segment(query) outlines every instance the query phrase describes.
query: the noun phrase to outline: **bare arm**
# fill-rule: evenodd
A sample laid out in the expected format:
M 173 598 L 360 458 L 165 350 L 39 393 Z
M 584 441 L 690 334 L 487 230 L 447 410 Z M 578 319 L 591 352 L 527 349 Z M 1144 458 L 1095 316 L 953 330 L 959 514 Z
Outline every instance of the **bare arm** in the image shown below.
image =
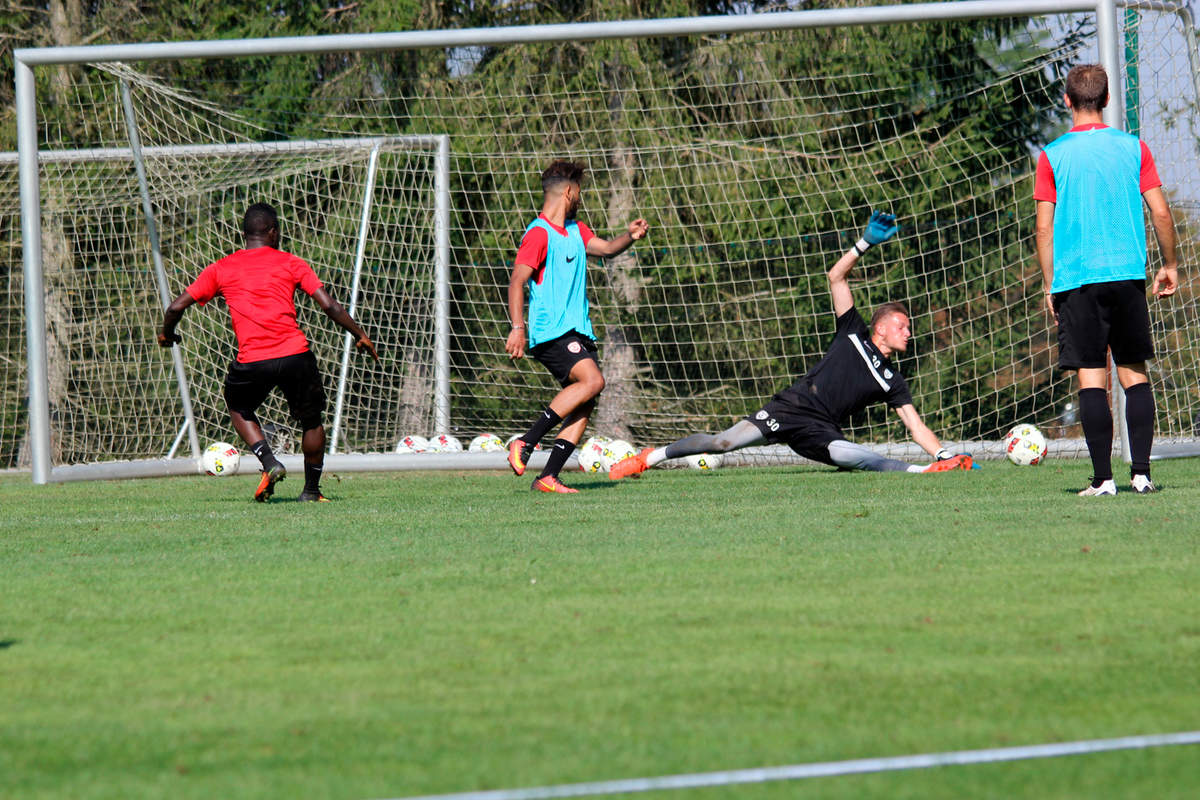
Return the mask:
M 527 339 L 526 327 L 524 319 L 524 289 L 525 285 L 534 273 L 534 268 L 526 264 L 516 263 L 511 274 L 507 295 L 509 314 L 512 327 L 508 335 L 505 348 L 510 357 L 515 360 L 523 358 Z
M 841 256 L 827 274 L 835 316 L 840 317 L 854 306 L 853 296 L 848 281 L 848 276 L 859 259 L 859 255 L 856 249 L 852 248 Z
M 165 311 L 162 325 L 157 337 L 158 342 L 161 347 L 171 347 L 182 339 L 175 332 L 176 326 L 182 317 L 186 309 L 192 305 L 195 301 L 188 292 L 184 292 L 171 303 Z
M 372 341 L 365 332 L 342 306 L 330 296 L 323 287 L 318 289 L 312 296 L 327 316 L 356 339 L 355 346 L 357 350 L 364 350 L 372 355 L 376 361 L 379 361 L 379 356 Z
M 629 223 L 627 231 L 610 241 L 594 236 L 589 240 L 586 246 L 587 255 L 598 257 L 610 257 L 621 254 L 635 242 L 645 237 L 648 232 L 648 223 L 643 218 L 638 218 Z
M 1047 309 L 1053 318 L 1058 321 L 1053 306 L 1051 292 L 1054 271 L 1053 266 L 1053 225 L 1055 209 L 1055 203 L 1047 201 L 1038 201 L 1036 207 L 1035 235 L 1037 256 L 1042 273 L 1044 283 L 1045 303 Z
M 938 457 L 942 447 L 939 439 L 924 423 L 912 403 L 896 408 L 896 413 L 905 424 L 913 441 L 923 448 L 930 456 Z
M 1143 197 L 1150 211 L 1152 224 L 1163 261 L 1163 265 L 1155 276 L 1151 290 L 1158 298 L 1173 295 L 1178 287 L 1177 265 L 1176 233 L 1172 215 L 1165 196 L 1160 187 L 1155 187 L 1143 193 Z

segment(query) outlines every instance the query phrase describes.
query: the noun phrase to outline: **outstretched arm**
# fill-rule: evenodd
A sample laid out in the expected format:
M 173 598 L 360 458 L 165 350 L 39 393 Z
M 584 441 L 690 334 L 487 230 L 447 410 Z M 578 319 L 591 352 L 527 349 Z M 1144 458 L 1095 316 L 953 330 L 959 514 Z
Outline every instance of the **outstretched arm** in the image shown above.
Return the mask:
M 848 276 L 861 255 L 870 247 L 884 242 L 894 236 L 898 229 L 895 223 L 895 215 L 873 211 L 866 229 L 862 237 L 853 247 L 841 256 L 827 274 L 835 315 L 839 317 L 853 307 L 854 303 L 848 280 Z
M 1164 297 L 1174 294 L 1178 286 L 1177 268 L 1176 233 L 1169 205 L 1160 187 L 1155 187 L 1142 194 L 1150 212 L 1152 222 L 1163 263 L 1153 280 L 1152 293 L 1157 297 Z
M 318 288 L 312 296 L 326 315 L 356 339 L 355 346 L 357 350 L 365 350 L 379 362 L 379 357 L 372 341 L 365 332 L 342 306 L 330 296 L 324 288 Z
M 911 403 L 896 408 L 896 413 L 905 424 L 913 441 L 932 456 L 939 460 L 950 458 L 953 454 L 943 448 L 938 438 L 924 423 L 915 408 Z
M 175 332 L 176 326 L 182 317 L 185 310 L 195 302 L 188 292 L 184 292 L 171 303 L 165 311 L 162 325 L 157 337 L 158 342 L 161 347 L 170 347 L 181 341 L 181 337 Z
M 627 232 L 610 241 L 594 236 L 589 240 L 586 246 L 586 254 L 597 257 L 610 257 L 618 255 L 626 250 L 635 242 L 645 237 L 648 232 L 648 223 L 643 218 L 638 218 L 629 223 Z

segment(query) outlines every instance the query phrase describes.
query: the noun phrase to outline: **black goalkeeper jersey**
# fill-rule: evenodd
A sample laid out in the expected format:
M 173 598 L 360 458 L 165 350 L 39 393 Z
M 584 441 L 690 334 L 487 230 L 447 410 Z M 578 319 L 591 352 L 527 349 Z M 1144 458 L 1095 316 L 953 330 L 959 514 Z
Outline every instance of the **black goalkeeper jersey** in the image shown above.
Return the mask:
M 850 415 L 874 403 L 884 401 L 893 409 L 913 402 L 907 383 L 896 367 L 882 355 L 871 339 L 870 330 L 856 308 L 852 307 L 837 318 L 835 335 L 824 357 L 798 381 L 775 395 L 775 399 L 788 404 L 841 428 Z

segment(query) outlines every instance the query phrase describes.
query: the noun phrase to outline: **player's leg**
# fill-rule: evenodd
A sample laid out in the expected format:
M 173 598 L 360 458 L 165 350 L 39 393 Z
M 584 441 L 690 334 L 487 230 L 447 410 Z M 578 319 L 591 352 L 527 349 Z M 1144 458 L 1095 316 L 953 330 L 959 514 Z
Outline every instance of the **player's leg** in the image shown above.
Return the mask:
M 697 454 L 712 454 L 725 453 L 746 447 L 766 443 L 766 438 L 761 430 L 748 420 L 743 419 L 719 434 L 693 434 L 663 447 L 643 450 L 635 456 L 621 461 L 610 469 L 610 478 L 617 480 L 638 474 L 666 460 Z
M 1153 441 L 1155 414 L 1155 402 L 1144 361 L 1136 364 L 1118 364 L 1118 378 L 1125 392 L 1125 409 L 1131 459 L 1130 472 L 1131 483 L 1136 492 L 1143 494 L 1154 492 L 1156 488 L 1150 479 L 1150 457 Z
M 255 412 L 274 386 L 274 380 L 265 361 L 246 364 L 234 362 L 227 373 L 224 386 L 224 396 L 234 428 L 260 462 L 262 473 L 253 498 L 259 502 L 264 502 L 273 494 L 275 485 L 286 477 L 286 470 L 273 454 Z
M 1080 496 L 1116 495 L 1116 488 L 1112 478 L 1111 457 L 1113 426 L 1107 391 L 1107 356 L 1110 325 L 1108 312 L 1101 300 L 1103 284 L 1087 284 L 1078 288 L 1055 294 L 1053 300 L 1058 322 L 1059 367 L 1063 369 L 1076 371 L 1078 380 L 1080 420 L 1093 469 L 1091 483 L 1080 492 Z
M 928 467 L 910 464 L 883 456 L 867 447 L 844 440 L 833 440 L 827 446 L 829 457 L 833 464 L 843 469 L 888 472 L 898 472 L 921 473 L 926 471 Z
M 562 388 L 548 406 L 521 437 L 511 443 L 508 462 L 518 476 L 524 473 L 526 463 L 534 448 L 546 434 L 578 408 L 597 397 L 603 391 L 605 383 L 596 359 L 597 349 L 594 341 L 588 337 L 572 332 L 549 342 L 542 343 L 531 350 L 531 355 L 543 364 L 560 383 Z
M 304 459 L 305 485 L 297 500 L 327 502 L 320 490 L 326 439 L 323 422 L 326 400 L 322 379 L 314 355 L 310 351 L 280 359 L 280 386 L 284 393 L 292 417 L 299 422 L 302 430 L 301 447 Z
M 558 476 L 575 449 L 587 426 L 590 416 L 597 404 L 594 396 L 569 413 L 565 418 L 542 471 L 534 482 L 532 488 L 541 491 L 557 493 L 574 493 L 578 491 L 567 486 L 558 481 Z M 596 365 L 591 360 L 575 365 L 585 371 L 589 369 L 585 364 Z
M 1154 492 L 1156 488 L 1150 479 L 1150 457 L 1153 440 L 1155 416 L 1155 403 L 1146 368 L 1146 361 L 1155 357 L 1143 281 L 1118 282 L 1113 288 L 1113 304 L 1115 308 L 1110 344 L 1114 361 L 1117 365 L 1117 377 L 1125 391 L 1125 409 L 1131 459 L 1130 472 L 1131 484 L 1135 491 L 1142 494 Z

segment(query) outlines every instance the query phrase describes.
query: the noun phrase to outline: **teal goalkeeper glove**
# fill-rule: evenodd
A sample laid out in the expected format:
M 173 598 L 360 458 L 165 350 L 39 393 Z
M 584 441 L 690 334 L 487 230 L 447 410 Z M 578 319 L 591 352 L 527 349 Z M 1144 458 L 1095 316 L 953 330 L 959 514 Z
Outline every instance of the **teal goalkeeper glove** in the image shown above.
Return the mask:
M 856 251 L 861 255 L 871 246 L 883 243 L 896 234 L 898 227 L 895 223 L 895 215 L 877 211 L 873 211 L 863 236 L 855 245 Z

